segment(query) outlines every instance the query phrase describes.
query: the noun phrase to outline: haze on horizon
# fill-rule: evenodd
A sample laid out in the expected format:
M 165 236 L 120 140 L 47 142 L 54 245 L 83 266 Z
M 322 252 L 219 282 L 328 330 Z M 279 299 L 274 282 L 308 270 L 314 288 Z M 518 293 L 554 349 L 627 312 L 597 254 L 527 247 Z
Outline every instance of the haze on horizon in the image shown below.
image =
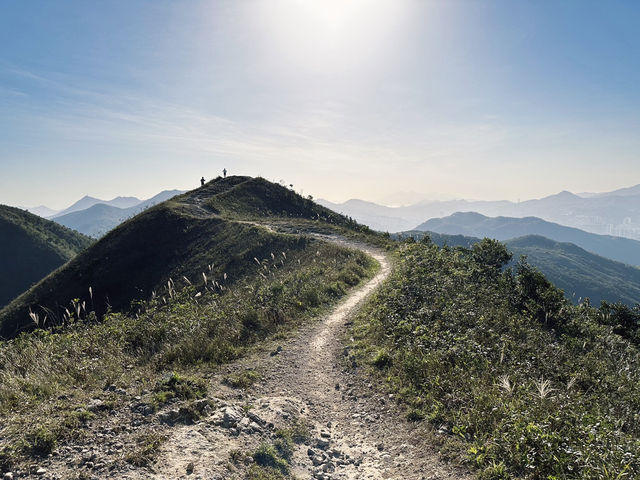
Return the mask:
M 568 190 L 576 193 L 607 191 L 640 183 L 640 4 L 632 0 L 615 2 L 577 1 L 281 0 L 172 2 L 167 0 L 57 3 L 43 0 L 0 4 L 0 204 L 64 208 L 86 194 L 106 199 L 125 194 L 146 198 L 166 189 L 187 189 L 197 186 L 199 177 L 213 178 L 225 167 L 233 174 L 261 175 L 270 180 L 283 179 L 305 193 L 337 202 L 357 198 L 391 204 L 426 198 L 530 199 Z

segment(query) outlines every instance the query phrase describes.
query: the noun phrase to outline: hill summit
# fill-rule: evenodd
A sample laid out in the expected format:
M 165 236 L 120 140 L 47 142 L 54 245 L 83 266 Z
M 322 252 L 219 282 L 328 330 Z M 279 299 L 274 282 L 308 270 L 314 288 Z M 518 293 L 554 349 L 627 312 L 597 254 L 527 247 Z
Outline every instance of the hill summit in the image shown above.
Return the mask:
M 290 225 L 302 222 L 313 222 L 317 225 L 350 227 L 355 225 L 347 219 L 282 186 L 260 178 L 234 176 L 213 180 L 201 187 L 152 207 L 120 225 L 62 268 L 45 278 L 0 311 L 0 336 L 7 338 L 34 327 L 34 322 L 47 325 L 59 324 L 76 315 L 80 308 L 94 311 L 100 316 L 108 310 L 129 311 L 134 301 L 148 299 L 175 282 L 184 284 L 214 279 L 222 286 L 233 282 L 249 271 L 257 268 L 254 258 L 263 258 L 275 252 L 305 248 L 310 239 L 302 236 L 279 233 L 258 224 L 257 220 Z

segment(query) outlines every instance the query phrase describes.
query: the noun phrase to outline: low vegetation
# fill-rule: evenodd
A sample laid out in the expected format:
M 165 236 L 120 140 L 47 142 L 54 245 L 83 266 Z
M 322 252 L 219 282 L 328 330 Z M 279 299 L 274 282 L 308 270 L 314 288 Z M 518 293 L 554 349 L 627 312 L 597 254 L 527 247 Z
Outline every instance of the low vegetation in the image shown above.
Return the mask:
M 295 445 L 304 443 L 308 441 L 310 437 L 309 428 L 304 422 L 299 419 L 294 419 L 289 427 L 285 429 L 280 429 L 275 432 L 275 437 L 272 441 L 261 443 L 255 451 L 251 453 L 251 457 L 255 463 L 250 468 L 247 475 L 249 480 L 272 480 L 290 478 L 290 466 L 293 456 Z
M 562 243 L 537 235 L 529 235 L 505 241 L 506 246 L 514 255 L 514 261 L 524 255 L 529 263 L 544 273 L 547 278 L 564 291 L 568 299 L 577 304 L 588 298 L 592 304 L 598 304 L 602 301 L 619 302 L 632 306 L 640 302 L 640 268 L 606 258 L 587 251 L 571 243 Z M 450 235 L 431 232 L 410 231 L 393 235 L 399 239 L 412 237 L 419 240 L 427 234 L 435 244 L 453 247 L 458 246 L 469 248 L 474 244 L 480 242 L 480 238 L 457 235 Z
M 93 313 L 72 316 L 64 325 L 47 330 L 39 329 L 0 344 L 0 466 L 6 468 L 14 462 L 50 452 L 60 443 L 83 433 L 70 419 L 78 405 L 87 405 L 95 396 L 103 400 L 105 412 L 114 407 L 119 396 L 105 387 L 112 385 L 125 387 L 134 394 L 148 390 L 146 401 L 158 408 L 173 398 L 188 400 L 202 398 L 206 393 L 205 373 L 220 364 L 237 358 L 258 342 L 274 334 L 284 332 L 317 315 L 333 304 L 353 285 L 370 276 L 375 268 L 374 261 L 362 253 L 315 240 L 307 240 L 304 248 L 278 252 L 250 260 L 259 267 L 258 271 L 243 277 L 225 289 L 211 288 L 210 282 L 178 288 L 171 283 L 151 300 L 137 303 L 136 314 L 107 313 L 100 322 Z M 130 459 L 133 464 L 143 463 L 158 442 L 141 442 L 141 450 Z M 251 375 L 229 379 L 241 386 L 256 379 Z
M 433 426 L 434 438 L 441 439 L 443 452 L 477 468 L 481 479 L 619 479 L 640 477 L 640 353 L 638 346 L 639 310 L 619 304 L 605 304 L 597 309 L 586 303 L 574 306 L 539 272 L 524 261 L 505 271 L 501 268 L 511 257 L 503 245 L 486 239 L 467 248 L 438 247 L 427 239 L 421 242 L 406 242 L 397 249 L 397 267 L 390 280 L 360 314 L 353 330 L 358 352 L 404 401 L 411 420 L 427 422 Z

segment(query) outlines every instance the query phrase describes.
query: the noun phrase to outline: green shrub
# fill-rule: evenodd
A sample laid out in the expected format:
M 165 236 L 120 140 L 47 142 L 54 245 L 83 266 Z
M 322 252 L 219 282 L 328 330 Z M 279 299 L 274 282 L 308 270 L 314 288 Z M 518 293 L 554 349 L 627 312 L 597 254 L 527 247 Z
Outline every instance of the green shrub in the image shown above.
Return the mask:
M 476 467 L 482 479 L 518 478 L 556 480 L 640 477 L 640 354 L 631 334 L 636 324 L 635 310 L 606 306 L 601 310 L 585 304 L 573 307 L 543 275 L 522 261 L 515 272 L 498 270 L 506 255 L 497 243 L 486 244 L 482 251 L 444 248 L 424 243 L 403 243 L 397 251 L 397 266 L 387 284 L 363 307 L 354 324 L 356 354 L 370 359 L 408 408 L 409 420 L 430 422 L 444 437 L 444 449 L 457 452 L 457 458 Z M 479 269 L 479 265 L 489 266 L 490 270 Z
M 274 444 L 262 443 L 252 455 L 253 458 L 257 465 L 279 470 L 282 474 L 288 474 L 289 468 L 288 460 L 283 457 L 282 453 L 284 445 L 280 441 L 277 446 L 274 441 Z M 288 453 L 288 451 L 284 449 L 284 454 Z
M 31 432 L 27 436 L 25 440 L 24 450 L 28 451 L 29 454 L 40 457 L 44 457 L 52 453 L 56 446 L 57 442 L 57 435 L 46 427 L 42 426 Z
M 126 462 L 138 467 L 146 466 L 151 463 L 157 452 L 165 439 L 162 435 L 155 433 L 150 433 L 148 434 L 141 434 L 135 439 L 136 445 L 133 451 L 127 454 L 125 458 Z
M 236 388 L 246 389 L 248 388 L 260 379 L 260 374 L 254 370 L 246 370 L 240 373 L 227 375 L 223 378 L 223 382 L 231 387 Z
M 167 403 L 171 399 L 176 398 L 182 400 L 187 400 L 198 399 L 206 397 L 208 388 L 205 380 L 197 377 L 182 377 L 173 371 L 172 373 L 162 378 L 156 386 L 156 392 L 154 396 L 155 401 L 160 405 Z

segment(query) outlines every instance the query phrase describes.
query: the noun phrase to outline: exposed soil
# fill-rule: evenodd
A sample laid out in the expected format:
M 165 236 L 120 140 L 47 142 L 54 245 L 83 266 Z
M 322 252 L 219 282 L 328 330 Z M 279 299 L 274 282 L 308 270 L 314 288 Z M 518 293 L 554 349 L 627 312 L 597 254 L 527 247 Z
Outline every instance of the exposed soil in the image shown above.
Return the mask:
M 178 402 L 152 414 L 140 400 L 123 393 L 124 405 L 91 425 L 86 437 L 81 443 L 60 448 L 57 454 L 31 469 L 32 477 L 54 479 L 81 478 L 163 479 L 167 478 L 204 479 L 244 479 L 253 461 L 250 455 L 260 444 L 274 440 L 278 428 L 289 428 L 296 423 L 306 423 L 310 428 L 309 438 L 296 446 L 291 463 L 291 472 L 297 479 L 466 479 L 470 475 L 442 462 L 426 441 L 426 436 L 419 425 L 407 422 L 392 396 L 384 393 L 384 388 L 373 384 L 349 356 L 348 324 L 353 313 L 390 273 L 390 262 L 381 250 L 325 236 L 325 239 L 363 250 L 377 259 L 382 267 L 374 278 L 351 292 L 338 306 L 316 323 L 303 327 L 289 339 L 271 343 L 260 351 L 229 366 L 211 379 L 210 397 L 190 405 L 202 413 L 202 417 L 194 423 L 185 418 Z M 224 374 L 242 373 L 249 370 L 259 372 L 262 378 L 246 391 L 229 387 L 222 382 Z M 164 439 L 146 466 L 131 464 L 131 455 L 142 448 L 149 437 Z

